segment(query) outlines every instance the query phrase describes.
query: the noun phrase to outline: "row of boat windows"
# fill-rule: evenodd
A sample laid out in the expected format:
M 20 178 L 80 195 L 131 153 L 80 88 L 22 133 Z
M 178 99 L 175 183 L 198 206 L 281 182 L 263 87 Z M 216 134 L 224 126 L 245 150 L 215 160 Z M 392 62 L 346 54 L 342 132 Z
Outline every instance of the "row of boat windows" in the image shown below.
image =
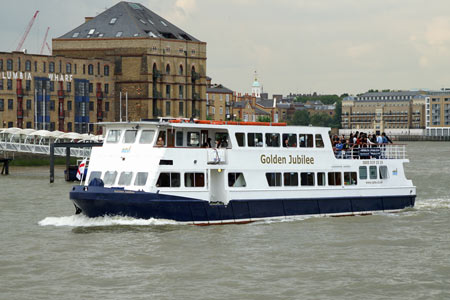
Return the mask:
M 156 185 L 158 187 L 181 187 L 181 174 L 177 172 L 162 172 L 159 176 Z M 204 173 L 184 173 L 184 187 L 205 187 L 205 177 Z M 245 187 L 246 184 L 243 173 L 237 173 L 230 172 L 228 175 L 228 187 Z
M 144 144 L 152 144 L 155 133 L 155 130 L 142 130 L 139 139 L 139 143 Z M 118 143 L 120 140 L 122 134 L 122 130 L 109 130 L 106 139 L 106 143 Z M 122 139 L 122 143 L 129 144 L 133 143 L 136 141 L 138 130 L 125 130 L 125 132 Z
M 278 172 L 265 173 L 267 182 L 270 187 L 285 186 L 324 186 L 328 184 L 330 186 L 338 186 L 342 185 L 342 172 L 317 172 L 316 174 L 313 172 L 304 172 L 300 173 L 294 172 L 286 172 L 284 173 Z M 370 180 L 383 179 L 388 179 L 388 173 L 387 166 L 379 166 L 379 171 L 377 174 L 377 166 L 370 166 L 368 171 L 366 166 L 361 166 L 359 169 L 359 179 L 362 180 L 372 179 Z M 344 185 L 357 185 L 358 179 L 357 172 L 343 172 Z
M 124 171 L 120 173 L 120 175 L 117 184 L 119 186 L 130 186 L 133 178 L 134 173 L 132 172 Z M 106 171 L 103 177 L 103 181 L 105 185 L 110 185 L 110 186 L 115 184 L 118 173 L 117 171 Z M 137 172 L 134 178 L 134 186 L 143 186 L 146 184 L 148 176 L 148 172 Z M 89 182 L 95 178 L 102 178 L 102 171 L 92 171 L 89 178 Z
M 323 148 L 324 144 L 323 139 L 321 134 L 302 134 L 286 133 L 282 134 L 276 133 L 247 133 L 247 134 L 238 131 L 235 135 L 239 147 L 243 147 L 246 145 L 249 147 L 263 147 L 264 145 L 267 147 L 292 147 L 313 148 L 315 144 L 315 148 Z

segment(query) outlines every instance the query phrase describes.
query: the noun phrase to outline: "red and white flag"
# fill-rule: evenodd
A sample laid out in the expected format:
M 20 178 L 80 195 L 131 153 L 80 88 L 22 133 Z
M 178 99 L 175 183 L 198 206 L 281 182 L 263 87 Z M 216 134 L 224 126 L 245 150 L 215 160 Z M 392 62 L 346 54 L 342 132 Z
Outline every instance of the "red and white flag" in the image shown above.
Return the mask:
M 84 173 L 86 166 L 87 159 L 84 159 L 80 164 L 77 171 L 76 178 L 79 180 L 81 180 L 84 175 Z

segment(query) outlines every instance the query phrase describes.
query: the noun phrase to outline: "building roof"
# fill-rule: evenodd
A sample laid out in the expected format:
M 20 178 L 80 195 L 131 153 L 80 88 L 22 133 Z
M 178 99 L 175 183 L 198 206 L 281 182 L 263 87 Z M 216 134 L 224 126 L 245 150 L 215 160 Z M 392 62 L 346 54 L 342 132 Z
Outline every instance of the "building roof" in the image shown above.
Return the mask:
M 160 38 L 189 41 L 199 41 L 194 37 L 179 28 L 145 7 L 139 3 L 135 3 L 122 1 L 100 14 L 94 18 L 58 38 L 61 39 L 68 39 L 75 38 L 79 39 L 108 38 L 120 38 L 141 37 Z
M 272 99 L 265 99 L 263 100 L 258 100 L 256 103 L 261 106 L 267 108 L 272 108 L 274 105 L 274 100 Z
M 261 109 L 257 107 L 255 107 L 255 115 L 270 115 L 270 113 Z
M 245 108 L 250 101 L 248 100 L 245 100 L 241 101 L 233 102 L 233 107 L 236 108 Z
M 233 91 L 220 84 L 216 85 L 211 85 L 211 86 L 206 88 L 206 92 L 209 93 L 233 93 Z

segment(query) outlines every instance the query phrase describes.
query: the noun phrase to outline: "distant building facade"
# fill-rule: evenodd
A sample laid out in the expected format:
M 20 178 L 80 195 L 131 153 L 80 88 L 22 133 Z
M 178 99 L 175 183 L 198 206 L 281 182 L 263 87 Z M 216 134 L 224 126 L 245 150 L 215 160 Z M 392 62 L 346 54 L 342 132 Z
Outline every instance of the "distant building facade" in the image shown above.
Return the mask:
M 426 93 L 422 91 L 400 91 L 396 92 L 370 92 L 354 97 L 350 96 L 343 99 L 342 104 L 341 126 L 343 130 L 374 132 L 389 132 L 399 134 L 407 134 L 414 130 L 421 133 L 425 127 L 425 107 Z
M 60 37 L 53 40 L 53 54 L 87 59 L 94 58 L 109 58 L 112 62 L 111 72 L 114 76 L 115 84 L 116 120 L 127 119 L 132 121 L 163 116 L 168 117 L 187 117 L 206 118 L 206 43 L 199 40 L 169 22 L 140 4 L 128 2 L 120 2 L 94 18 L 86 18 L 86 22 Z M 128 109 L 125 108 L 125 94 L 128 98 Z M 128 110 L 128 116 L 119 116 L 120 110 L 123 114 Z M 122 108 L 119 107 L 120 99 L 122 93 Z
M 443 91 L 439 92 L 431 92 L 427 95 L 426 100 L 426 134 L 430 136 L 450 136 L 450 91 Z
M 114 96 L 114 82 L 112 74 L 112 62 L 106 59 L 88 59 L 70 58 L 58 56 L 34 55 L 17 52 L 0 52 L 0 127 L 6 128 L 12 127 L 67 131 L 74 131 L 82 133 L 101 133 L 101 128 L 93 123 L 115 120 L 114 115 L 115 105 Z
M 206 113 L 207 119 L 219 121 L 231 120 L 232 116 L 232 110 L 233 98 L 234 92 L 231 90 L 220 84 L 208 85 L 206 92 L 206 105 L 207 109 Z

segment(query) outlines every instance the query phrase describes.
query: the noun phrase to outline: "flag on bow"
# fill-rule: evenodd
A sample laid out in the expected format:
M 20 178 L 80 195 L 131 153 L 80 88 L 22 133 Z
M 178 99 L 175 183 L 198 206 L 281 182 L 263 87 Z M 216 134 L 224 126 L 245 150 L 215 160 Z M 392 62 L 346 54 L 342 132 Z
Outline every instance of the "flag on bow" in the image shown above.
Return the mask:
M 84 175 L 85 170 L 87 161 L 86 157 L 80 164 L 77 171 L 76 177 L 78 180 L 82 180 L 82 178 Z

